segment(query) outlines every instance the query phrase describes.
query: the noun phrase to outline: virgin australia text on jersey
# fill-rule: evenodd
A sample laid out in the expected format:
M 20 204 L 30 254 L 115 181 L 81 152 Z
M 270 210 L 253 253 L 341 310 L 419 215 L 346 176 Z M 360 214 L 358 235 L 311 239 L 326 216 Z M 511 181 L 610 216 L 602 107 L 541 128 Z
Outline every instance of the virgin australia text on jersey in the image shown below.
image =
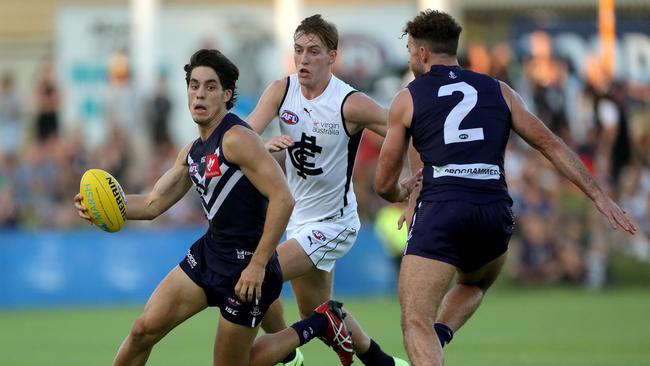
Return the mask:
M 332 135 L 338 135 L 340 134 L 339 129 L 339 125 L 335 123 L 321 122 L 314 121 L 313 123 L 314 123 L 312 130 L 313 133 Z

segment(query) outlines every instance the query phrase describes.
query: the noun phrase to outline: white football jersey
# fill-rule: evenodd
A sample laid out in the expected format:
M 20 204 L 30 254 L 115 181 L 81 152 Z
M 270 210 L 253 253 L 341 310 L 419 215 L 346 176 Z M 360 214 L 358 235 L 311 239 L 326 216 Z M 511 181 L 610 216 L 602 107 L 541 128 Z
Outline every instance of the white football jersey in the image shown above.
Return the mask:
M 289 228 L 315 221 L 335 219 L 352 214 L 357 215 L 356 211 L 357 205 L 352 183 L 352 174 L 357 151 L 361 138 L 361 132 L 351 136 L 346 129 L 342 113 L 343 105 L 347 97 L 355 91 L 351 86 L 332 75 L 328 85 L 321 95 L 311 100 L 304 98 L 296 73 L 288 77 L 287 91 L 278 111 L 281 134 L 291 136 L 295 145 L 287 150 L 285 166 L 288 183 L 295 200 L 295 206 L 289 224 Z

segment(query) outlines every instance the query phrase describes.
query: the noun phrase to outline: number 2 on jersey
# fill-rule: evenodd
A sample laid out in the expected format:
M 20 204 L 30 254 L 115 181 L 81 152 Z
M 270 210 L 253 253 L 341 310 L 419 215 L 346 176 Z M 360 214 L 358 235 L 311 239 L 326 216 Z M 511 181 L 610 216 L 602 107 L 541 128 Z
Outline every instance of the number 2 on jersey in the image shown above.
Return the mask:
M 460 129 L 460 125 L 463 120 L 477 104 L 477 90 L 473 87 L 465 82 L 459 82 L 442 86 L 438 91 L 438 97 L 451 96 L 454 92 L 458 91 L 463 94 L 463 98 L 451 111 L 445 120 L 444 127 L 444 138 L 445 144 L 484 140 L 483 128 Z

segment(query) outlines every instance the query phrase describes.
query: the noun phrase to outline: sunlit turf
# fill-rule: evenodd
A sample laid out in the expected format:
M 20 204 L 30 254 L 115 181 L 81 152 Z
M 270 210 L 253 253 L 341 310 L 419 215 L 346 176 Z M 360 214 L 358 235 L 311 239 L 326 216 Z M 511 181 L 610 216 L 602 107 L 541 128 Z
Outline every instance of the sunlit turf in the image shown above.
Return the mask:
M 482 306 L 468 324 L 459 332 L 445 351 L 446 365 L 517 366 L 571 366 L 650 365 L 650 291 L 646 289 L 609 290 L 601 292 L 589 292 L 578 289 L 523 289 L 499 288 L 488 294 Z M 141 310 L 140 305 L 116 308 L 93 308 L 45 310 L 0 311 L 0 365 L 22 366 L 51 365 L 110 365 L 117 348 Z M 156 347 L 150 359 L 149 365 L 210 365 L 218 312 L 211 308 L 199 314 L 177 328 Z M 401 357 L 405 356 L 399 324 L 399 306 L 395 297 L 363 299 L 344 298 L 345 306 L 362 324 L 367 332 L 387 351 Z M 317 339 L 303 347 L 307 366 L 330 366 L 339 364 L 335 355 Z M 288 322 L 297 320 L 296 307 L 290 298 L 284 302 Z

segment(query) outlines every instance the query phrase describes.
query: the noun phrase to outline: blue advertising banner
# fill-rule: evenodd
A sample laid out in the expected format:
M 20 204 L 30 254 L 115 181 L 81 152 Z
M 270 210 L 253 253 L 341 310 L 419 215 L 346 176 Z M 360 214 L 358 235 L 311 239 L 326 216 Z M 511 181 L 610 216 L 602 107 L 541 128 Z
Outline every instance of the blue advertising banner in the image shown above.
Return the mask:
M 145 302 L 158 283 L 184 256 L 191 244 L 204 233 L 202 228 L 175 230 L 125 230 L 112 235 L 94 230 L 71 232 L 48 232 L 0 231 L 0 308 L 23 308 L 76 305 L 106 305 Z M 362 230 L 354 248 L 336 265 L 335 290 L 336 295 L 380 295 L 394 292 L 396 276 L 384 251 L 371 230 Z M 286 284 L 282 295 L 290 294 L 290 287 Z

